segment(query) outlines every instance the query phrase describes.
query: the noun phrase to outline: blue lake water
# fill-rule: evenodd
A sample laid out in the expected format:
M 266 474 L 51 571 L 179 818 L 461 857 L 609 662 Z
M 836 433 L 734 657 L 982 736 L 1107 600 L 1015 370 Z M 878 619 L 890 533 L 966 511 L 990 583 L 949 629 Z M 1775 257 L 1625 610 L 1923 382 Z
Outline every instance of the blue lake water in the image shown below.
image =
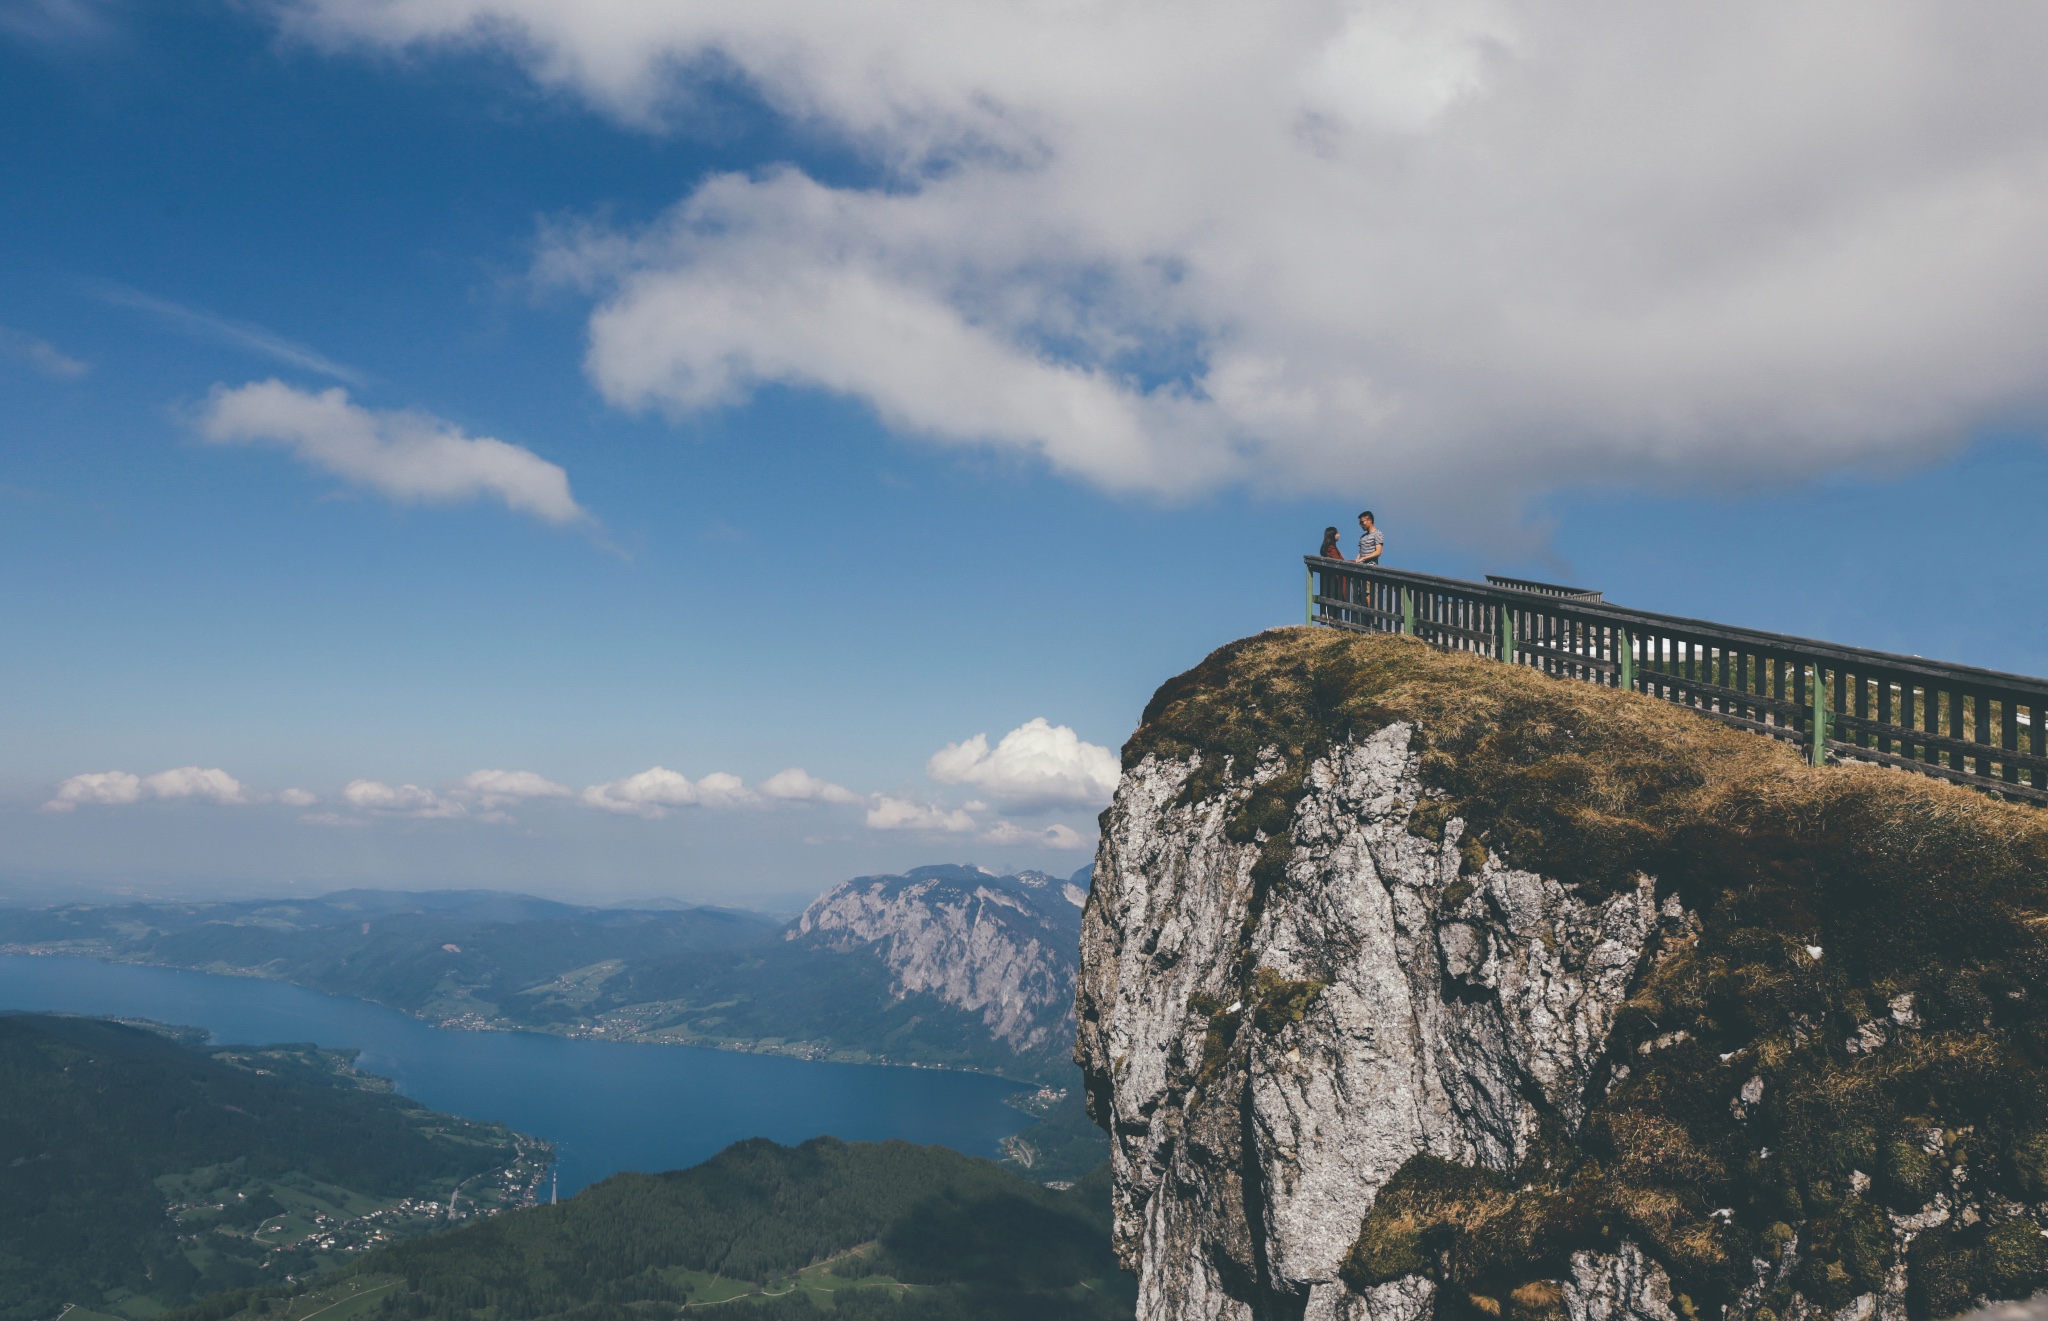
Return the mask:
M 933 1070 L 825 1063 L 707 1049 L 566 1039 L 531 1033 L 443 1031 L 381 1006 L 275 982 L 72 958 L 0 955 L 0 1008 L 146 1018 L 205 1028 L 219 1044 L 307 1043 L 360 1049 L 359 1068 L 394 1079 L 400 1091 L 433 1109 L 498 1122 L 556 1143 L 563 1196 L 620 1170 L 659 1171 L 696 1164 L 734 1141 L 763 1136 L 788 1145 L 824 1133 L 850 1140 L 904 1139 L 984 1156 L 999 1155 L 999 1140 L 1030 1121 L 1004 1101 L 1018 1086 L 990 1077 Z

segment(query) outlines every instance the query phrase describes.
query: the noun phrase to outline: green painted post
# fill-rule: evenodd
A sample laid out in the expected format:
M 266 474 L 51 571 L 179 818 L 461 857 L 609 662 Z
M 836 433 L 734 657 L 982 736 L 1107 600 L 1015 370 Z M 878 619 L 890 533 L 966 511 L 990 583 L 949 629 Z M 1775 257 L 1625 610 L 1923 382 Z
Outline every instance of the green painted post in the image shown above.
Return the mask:
M 1811 667 L 1812 677 L 1812 742 L 1810 752 L 1810 763 L 1815 766 L 1826 765 L 1826 745 L 1829 735 L 1830 712 L 1827 703 L 1827 694 L 1820 667 L 1816 664 Z
M 1402 600 L 1403 634 L 1410 636 L 1416 636 L 1415 606 L 1412 592 L 1405 585 L 1402 589 Z
M 1503 605 L 1500 609 L 1501 631 L 1501 660 L 1511 664 L 1515 662 L 1515 633 L 1511 610 Z
M 1315 575 L 1314 569 L 1308 569 L 1307 574 L 1306 612 L 1305 623 L 1312 625 L 1314 621 Z
M 1632 636 L 1625 630 L 1616 629 L 1616 649 L 1619 666 L 1619 686 L 1626 690 L 1633 691 L 1635 687 L 1635 661 Z

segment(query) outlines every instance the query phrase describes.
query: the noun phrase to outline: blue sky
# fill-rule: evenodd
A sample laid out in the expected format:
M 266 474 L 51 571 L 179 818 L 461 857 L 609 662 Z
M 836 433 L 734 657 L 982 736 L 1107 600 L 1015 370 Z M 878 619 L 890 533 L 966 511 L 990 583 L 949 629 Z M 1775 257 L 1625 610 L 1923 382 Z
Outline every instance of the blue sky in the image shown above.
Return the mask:
M 1640 174 L 1589 171 L 1571 187 L 1462 165 L 1453 203 L 1389 183 L 1389 141 L 1411 157 L 1400 176 L 1477 155 L 1488 98 L 1528 97 L 1571 38 L 1508 6 L 1431 35 L 1299 22 L 1310 106 L 1286 122 L 1310 164 L 1355 189 L 1315 210 L 1289 192 L 1328 184 L 1258 175 L 1272 148 L 1156 127 L 1144 97 L 992 70 L 972 31 L 933 45 L 900 7 L 880 6 L 854 79 L 796 0 L 751 9 L 758 32 L 694 5 L 705 31 L 623 4 L 579 25 L 565 6 L 458 4 L 483 24 L 442 31 L 423 3 L 141 4 L 0 0 L 0 849 L 0 895 L 271 893 L 348 885 L 494 885 L 568 896 L 779 902 L 849 875 L 949 859 L 1070 872 L 1088 859 L 1104 764 L 1158 682 L 1229 639 L 1297 617 L 1299 561 L 1325 525 L 1374 504 L 1396 563 L 1462 576 L 1515 571 L 1588 584 L 1627 604 L 2040 674 L 2048 631 L 2032 604 L 2045 559 L 2028 512 L 2048 485 L 2040 434 L 2042 206 L 2016 182 L 1976 244 L 1937 253 L 1896 217 L 1957 182 L 1926 163 L 1963 156 L 1981 184 L 2042 141 L 2039 92 L 2016 80 L 2001 146 L 1932 90 L 1914 112 L 1932 145 L 1872 112 L 1864 171 L 1787 197 L 1772 123 L 1738 125 L 1712 155 L 1753 147 L 1755 174 L 1672 167 L 1711 197 L 1646 205 Z M 342 389 L 326 416 L 368 430 L 366 468 L 262 413 L 229 444 L 229 410 L 271 380 L 287 410 Z M 1438 219 L 1510 194 L 1536 210 L 1512 232 L 1542 259 L 1481 271 Z M 491 437 L 507 467 L 439 489 L 390 461 L 410 436 L 439 437 L 460 467 Z M 1277 252 L 1348 252 L 1377 244 L 1400 257 L 1332 267 L 1333 311 L 1310 270 L 1236 274 Z M 1739 84 L 1752 54 L 1673 54 L 1648 30 L 1636 49 Z M 2019 18 L 2000 10 L 1985 30 L 1943 34 L 1967 73 Z M 1558 245 L 1592 199 L 1629 242 Z M 1097 139 L 1174 168 L 1136 193 Z M 558 468 L 575 514 L 509 498 Z M 1548 330 L 1509 333 L 1541 290 Z M 1741 217 L 1702 239 L 1698 205 Z

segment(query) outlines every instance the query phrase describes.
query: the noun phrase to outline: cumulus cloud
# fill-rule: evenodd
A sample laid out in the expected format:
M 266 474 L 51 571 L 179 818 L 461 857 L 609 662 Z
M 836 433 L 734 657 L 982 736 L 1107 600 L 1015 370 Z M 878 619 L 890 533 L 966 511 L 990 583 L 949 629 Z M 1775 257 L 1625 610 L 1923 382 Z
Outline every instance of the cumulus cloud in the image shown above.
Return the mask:
M 586 806 L 610 812 L 656 818 L 665 817 L 671 808 L 694 804 L 699 801 L 696 786 L 685 776 L 658 765 L 643 772 L 618 780 L 585 788 L 580 797 Z
M 950 835 L 973 835 L 981 842 L 1001 847 L 1034 846 L 1066 850 L 1088 848 L 1092 842 L 1062 823 L 1039 828 L 1025 827 L 1003 819 L 985 826 L 973 814 L 986 808 L 986 804 L 973 803 L 957 808 L 885 795 L 875 795 L 865 816 L 866 828 Z
M 145 778 L 141 786 L 147 793 L 160 798 L 202 798 L 225 804 L 240 804 L 248 801 L 244 788 L 236 779 L 218 768 L 204 769 L 193 765 L 160 772 Z
M 851 791 L 813 776 L 801 768 L 789 768 L 771 775 L 759 785 L 759 793 L 766 798 L 787 801 L 807 801 L 837 804 L 850 804 L 862 801 L 861 797 Z
M 927 774 L 937 783 L 971 785 L 1007 806 L 1024 809 L 1057 805 L 1102 806 L 1113 796 L 1120 772 L 1117 756 L 1109 749 L 1084 742 L 1070 727 L 1052 725 L 1042 716 L 1012 730 L 991 751 L 984 733 L 934 752 L 927 764 Z
M 403 47 L 489 43 L 631 123 L 659 125 L 693 94 L 689 70 L 737 71 L 791 121 L 839 135 L 874 165 L 870 182 L 828 184 L 789 170 L 710 179 L 651 228 L 568 240 L 546 265 L 597 290 L 587 370 L 614 403 L 686 412 L 738 400 L 769 382 L 818 387 L 865 401 L 894 426 L 941 442 L 1009 447 L 1105 485 L 1178 492 L 1233 481 L 1303 488 L 1355 471 L 1380 495 L 1447 510 L 1572 478 L 1781 480 L 1848 462 L 1925 453 L 1988 421 L 2040 415 L 2048 385 L 2048 102 L 2031 55 L 2048 42 L 2048 9 L 2019 0 L 1629 5 L 1621 0 L 1283 0 L 1257 5 L 993 2 L 952 8 L 884 0 L 762 0 L 742 6 L 643 0 L 280 0 L 293 30 L 315 41 Z
M 345 390 L 335 387 L 316 393 L 299 390 L 274 379 L 231 389 L 217 385 L 197 418 L 200 436 L 215 444 L 266 443 L 285 447 L 306 463 L 400 501 L 449 502 L 491 496 L 511 508 L 559 525 L 587 520 L 588 515 L 572 498 L 565 470 L 523 448 L 488 437 L 469 437 L 452 424 L 427 414 L 409 411 L 373 411 L 351 403 Z
M 463 803 L 410 783 L 395 785 L 368 779 L 356 779 L 343 786 L 342 800 L 353 808 L 378 815 L 422 819 L 446 819 L 467 816 L 467 808 Z
M 278 802 L 290 807 L 307 807 L 317 804 L 319 800 L 316 795 L 306 790 L 294 787 L 280 791 L 276 796 Z
M 878 794 L 865 815 L 865 824 L 871 830 L 903 830 L 936 833 L 959 834 L 975 832 L 981 827 L 967 811 Z
M 659 818 L 675 807 L 696 806 L 717 809 L 767 806 L 779 802 L 858 803 L 865 800 L 847 789 L 818 778 L 799 768 L 789 768 L 771 775 L 757 787 L 748 787 L 740 777 L 724 772 L 712 772 L 694 782 L 679 773 L 657 765 L 634 776 L 585 788 L 579 797 L 586 806 L 609 812 Z
M 53 797 L 42 806 L 44 811 L 69 811 L 81 804 L 102 804 L 113 805 L 135 803 L 144 796 L 140 777 L 121 771 L 76 774 L 63 782 Z
M 161 799 L 198 798 L 226 805 L 240 805 L 261 799 L 232 776 L 220 769 L 184 766 L 141 777 L 121 770 L 74 775 L 61 783 L 53 797 L 42 805 L 45 812 L 68 812 L 83 804 L 106 805 L 128 805 L 148 798 Z
M 459 783 L 458 792 L 472 797 L 486 808 L 496 808 L 523 800 L 541 798 L 566 798 L 574 796 L 574 791 L 567 786 L 550 781 L 535 772 L 484 769 L 470 772 Z

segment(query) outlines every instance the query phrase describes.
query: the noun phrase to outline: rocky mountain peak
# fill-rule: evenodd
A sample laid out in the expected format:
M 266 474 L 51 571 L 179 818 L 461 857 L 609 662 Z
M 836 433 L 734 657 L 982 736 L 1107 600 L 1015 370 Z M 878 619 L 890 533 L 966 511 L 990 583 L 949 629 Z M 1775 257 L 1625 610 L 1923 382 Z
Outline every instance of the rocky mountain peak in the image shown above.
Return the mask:
M 966 864 L 919 867 L 901 875 L 863 876 L 840 884 L 813 901 L 785 935 L 840 950 L 871 948 L 889 968 L 898 997 L 928 992 L 949 1005 L 978 1016 L 992 1037 L 1019 1054 L 1043 1052 L 1069 1036 L 1081 911 L 1061 889 L 1077 885 L 1036 871 L 1006 876 Z

